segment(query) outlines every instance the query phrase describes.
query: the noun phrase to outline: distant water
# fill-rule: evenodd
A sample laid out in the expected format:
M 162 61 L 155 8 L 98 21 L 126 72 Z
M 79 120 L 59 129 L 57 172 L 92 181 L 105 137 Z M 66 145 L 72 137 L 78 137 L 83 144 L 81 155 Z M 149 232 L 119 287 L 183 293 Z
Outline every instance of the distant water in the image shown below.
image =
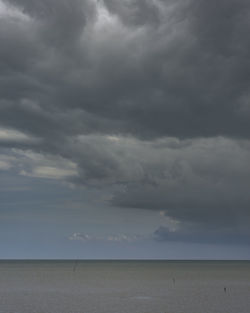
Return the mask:
M 87 261 L 32 261 L 0 261 L 0 313 L 250 313 L 250 262 L 217 261 Z

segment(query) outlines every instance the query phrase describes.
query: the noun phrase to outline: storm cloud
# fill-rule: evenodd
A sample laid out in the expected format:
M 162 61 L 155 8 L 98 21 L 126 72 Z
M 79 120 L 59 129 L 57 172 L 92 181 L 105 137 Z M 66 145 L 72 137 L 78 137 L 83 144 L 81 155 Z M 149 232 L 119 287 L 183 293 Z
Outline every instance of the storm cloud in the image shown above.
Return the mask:
M 4 157 L 0 164 L 0 169 L 15 168 L 20 175 L 25 175 L 63 179 L 74 185 L 113 189 L 110 205 L 133 209 L 137 208 L 163 211 L 165 216 L 179 223 L 174 237 L 161 227 L 156 233 L 156 238 L 163 240 L 172 240 L 196 237 L 206 240 L 206 234 L 213 234 L 212 238 L 224 238 L 228 234 L 241 242 L 249 236 L 250 218 L 249 200 L 250 172 L 250 90 L 250 3 L 246 0 L 215 1 L 129 0 L 90 0 L 58 1 L 0 0 L 0 143 L 4 155 L 12 157 L 9 164 Z

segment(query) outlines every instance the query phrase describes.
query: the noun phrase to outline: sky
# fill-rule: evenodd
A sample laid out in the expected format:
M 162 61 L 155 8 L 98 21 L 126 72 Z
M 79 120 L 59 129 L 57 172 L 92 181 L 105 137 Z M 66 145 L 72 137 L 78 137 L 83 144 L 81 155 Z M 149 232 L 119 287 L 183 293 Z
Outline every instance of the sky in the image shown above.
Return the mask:
M 139 259 L 250 259 L 250 35 L 250 0 L 0 0 L 0 258 Z

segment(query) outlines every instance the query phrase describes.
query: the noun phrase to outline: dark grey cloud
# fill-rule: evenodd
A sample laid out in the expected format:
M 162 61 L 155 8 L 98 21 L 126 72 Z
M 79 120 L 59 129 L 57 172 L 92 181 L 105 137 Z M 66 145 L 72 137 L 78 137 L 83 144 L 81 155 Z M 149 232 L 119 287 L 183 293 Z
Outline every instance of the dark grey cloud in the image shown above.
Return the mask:
M 71 45 L 77 40 L 83 29 L 86 23 L 87 15 L 91 13 L 90 1 L 75 0 L 71 1 L 64 0 L 60 1 L 54 0 L 50 1 L 46 0 L 42 1 L 31 1 L 27 0 L 19 1 L 11 0 L 6 2 L 18 7 L 24 14 L 27 14 L 30 18 L 34 19 L 38 26 L 41 39 L 55 46 L 61 48 L 71 49 Z
M 249 68 L 249 38 L 247 30 L 249 29 L 249 4 L 245 1 L 214 2 L 190 1 L 184 6 L 183 1 L 174 2 L 120 1 L 116 2 L 110 1 L 105 2 L 106 8 L 102 2 L 74 1 L 60 1 L 38 2 L 18 1 L 18 6 L 31 19 L 22 22 L 4 18 L 2 22 L 4 24 L 1 51 L 9 58 L 8 62 L 1 58 L 8 73 L 1 78 L 5 93 L 9 91 L 5 98 L 19 97 L 36 99 L 44 109 L 58 106 L 60 110 L 78 109 L 96 117 L 97 130 L 100 118 L 118 121 L 109 132 L 130 133 L 140 137 L 163 136 L 193 137 L 222 135 L 249 138 L 249 108 L 248 104 Z M 147 17 L 147 12 L 161 11 L 157 27 L 152 26 L 151 19 Z M 80 125 L 76 132 L 85 132 L 84 122 L 77 121 Z M 126 25 L 134 24 L 129 20 L 131 16 L 138 20 L 132 29 Z M 96 125 L 91 125 L 91 131 L 96 132 Z M 145 17 L 144 22 L 140 22 L 140 16 Z M 61 117 L 58 111 L 57 121 Z
M 123 1 L 105 0 L 104 2 L 108 9 L 113 14 L 117 15 L 126 26 L 131 27 L 136 27 L 144 25 L 158 25 L 160 22 L 160 18 L 161 18 L 159 2 L 153 1 L 139 1 L 137 0 Z
M 244 230 L 243 234 L 247 234 L 250 222 L 249 200 L 250 170 L 249 164 L 250 148 L 248 141 L 237 142 L 231 139 L 217 138 L 182 141 L 174 138 L 167 138 L 156 141 L 141 141 L 137 139 L 111 136 L 84 135 L 74 139 L 69 139 L 65 145 L 58 144 L 55 152 L 63 156 L 62 162 L 54 156 L 48 155 L 42 159 L 39 155 L 35 156 L 29 152 L 25 155 L 26 159 L 21 162 L 24 166 L 21 174 L 37 177 L 51 177 L 67 179 L 71 183 L 84 186 L 88 188 L 97 187 L 102 189 L 109 188 L 114 197 L 106 199 L 111 205 L 127 208 L 135 208 L 161 211 L 164 216 L 178 222 L 179 227 L 176 231 L 192 231 L 189 226 L 187 230 L 185 225 L 192 225 L 195 231 L 200 228 L 200 233 L 222 232 L 224 229 L 231 234 Z M 204 237 L 199 235 L 200 241 Z M 71 163 L 66 161 L 71 159 Z
M 226 244 L 239 244 L 237 243 L 246 244 L 250 245 L 249 235 L 250 235 L 248 230 L 243 231 L 239 230 L 238 232 L 233 231 L 230 229 L 215 229 L 209 230 L 204 231 L 196 229 L 196 225 L 192 225 L 195 227 L 192 229 L 182 229 L 179 231 L 171 231 L 166 227 L 160 227 L 154 232 L 153 236 L 154 240 L 161 242 L 184 242 L 205 243 L 203 242 L 215 244 L 219 242 Z
M 68 179 L 78 185 L 114 188 L 112 205 L 164 211 L 166 215 L 181 222 L 184 228 L 187 222 L 208 230 L 213 225 L 219 229 L 227 226 L 233 234 L 250 223 L 248 187 L 250 183 L 249 174 L 250 96 L 249 92 L 250 74 L 249 52 L 250 4 L 247 0 L 214 1 L 131 0 L 121 1 L 56 0 L 50 1 L 8 0 L 0 2 L 0 117 L 0 146 L 36 152 L 50 160 L 57 157 L 75 164 L 78 175 L 71 175 Z M 33 160 L 33 169 L 24 165 L 23 174 L 32 175 L 46 172 L 50 166 L 49 160 L 43 168 Z M 54 171 L 61 178 L 67 177 L 53 165 Z

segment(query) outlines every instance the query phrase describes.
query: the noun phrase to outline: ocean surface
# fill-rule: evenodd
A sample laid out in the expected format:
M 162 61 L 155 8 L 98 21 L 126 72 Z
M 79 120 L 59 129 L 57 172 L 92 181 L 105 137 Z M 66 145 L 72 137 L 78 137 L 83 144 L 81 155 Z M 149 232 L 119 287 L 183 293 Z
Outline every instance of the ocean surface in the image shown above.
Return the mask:
M 0 261 L 0 313 L 250 313 L 250 261 L 244 261 Z

